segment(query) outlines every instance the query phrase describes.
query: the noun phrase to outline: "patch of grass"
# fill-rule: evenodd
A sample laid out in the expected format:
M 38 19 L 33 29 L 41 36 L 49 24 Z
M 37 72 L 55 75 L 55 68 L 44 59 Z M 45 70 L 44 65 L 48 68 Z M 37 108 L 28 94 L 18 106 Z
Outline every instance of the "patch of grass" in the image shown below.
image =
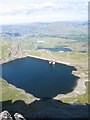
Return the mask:
M 5 45 L 0 45 L 1 52 L 2 60 L 6 60 L 7 52 L 8 48 L 12 45 L 8 44 L 3 44 Z
M 87 53 L 83 53 L 73 52 L 65 52 L 67 53 L 63 52 L 64 53 L 53 52 L 41 50 L 35 50 L 31 51 L 27 54 L 31 54 L 36 56 L 43 57 L 50 59 L 60 60 L 61 62 L 61 60 L 67 62 L 74 62 L 72 63 L 77 62 L 82 63 L 86 63 L 86 62 L 88 58 L 88 57 Z
M 24 93 L 20 91 L 20 90 L 13 86 L 11 87 L 4 79 L 0 78 L 0 101 L 5 101 L 10 100 L 14 101 L 18 100 L 22 100 L 26 102 L 29 98 L 28 98 L 27 94 Z
M 71 97 L 63 98 L 59 99 L 65 103 L 76 103 L 80 104 L 78 103 L 82 104 L 89 103 L 88 100 L 88 96 L 85 94 L 81 95 L 76 96 L 78 97 L 72 98 Z
M 76 96 L 78 97 L 72 98 L 71 97 L 65 98 L 61 98 L 60 100 L 66 103 L 78 103 L 83 104 L 87 103 L 90 104 L 90 96 L 89 92 L 90 94 L 90 89 L 87 87 L 90 86 L 90 82 L 86 82 L 86 93 L 81 95 Z

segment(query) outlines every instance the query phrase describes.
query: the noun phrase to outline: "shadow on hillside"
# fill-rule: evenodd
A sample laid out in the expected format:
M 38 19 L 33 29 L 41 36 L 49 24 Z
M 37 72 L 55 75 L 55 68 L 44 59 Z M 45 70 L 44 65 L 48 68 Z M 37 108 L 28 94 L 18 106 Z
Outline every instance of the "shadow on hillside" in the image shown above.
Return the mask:
M 32 118 L 63 118 L 61 119 L 66 118 L 86 118 L 87 120 L 88 116 L 88 110 L 90 106 L 89 104 L 81 105 L 83 104 L 67 104 L 57 100 L 53 99 L 40 99 L 42 100 L 37 100 L 29 104 L 26 104 L 24 101 L 18 100 L 14 102 L 10 101 L 12 100 L 4 101 L 2 103 L 2 111 L 6 110 L 9 111 L 10 114 L 13 115 L 17 112 L 21 114 L 28 120 L 30 120 Z

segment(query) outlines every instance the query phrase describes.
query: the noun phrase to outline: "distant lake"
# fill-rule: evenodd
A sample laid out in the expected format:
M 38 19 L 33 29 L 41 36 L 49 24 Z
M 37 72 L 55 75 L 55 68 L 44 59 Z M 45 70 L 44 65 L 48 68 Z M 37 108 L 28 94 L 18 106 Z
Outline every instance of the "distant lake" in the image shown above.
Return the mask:
M 39 48 L 37 49 L 42 49 L 51 51 L 56 52 L 72 52 L 73 50 L 69 48 L 59 47 L 61 48 Z
M 72 74 L 70 73 L 74 70 L 76 70 L 77 69 L 73 66 L 70 66 L 63 64 L 56 63 L 55 65 L 49 64 L 49 62 L 44 60 L 36 59 L 37 58 L 25 57 L 27 58 L 23 58 L 11 61 L 7 63 L 0 65 L 0 68 L 2 65 L 2 78 L 6 80 L 9 83 L 16 86 L 17 87 L 23 89 L 27 92 L 35 96 L 35 97 L 42 98 L 52 98 L 58 95 L 59 94 L 66 94 L 72 91 L 73 91 L 77 84 L 77 81 L 79 77 L 75 76 Z

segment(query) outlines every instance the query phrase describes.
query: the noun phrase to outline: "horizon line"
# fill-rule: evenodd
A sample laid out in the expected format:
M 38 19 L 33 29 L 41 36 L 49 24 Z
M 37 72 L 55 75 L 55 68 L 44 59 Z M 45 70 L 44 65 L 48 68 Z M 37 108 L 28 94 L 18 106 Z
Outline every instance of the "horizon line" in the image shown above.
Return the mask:
M 46 22 L 42 21 L 32 22 L 25 23 L 27 22 L 19 23 L 9 23 L 1 24 L 0 22 L 0 26 L 3 25 L 20 25 L 27 24 L 40 23 L 49 23 L 62 22 L 88 22 L 90 20 L 66 20 L 68 21 L 64 20 L 62 21 L 52 21 Z

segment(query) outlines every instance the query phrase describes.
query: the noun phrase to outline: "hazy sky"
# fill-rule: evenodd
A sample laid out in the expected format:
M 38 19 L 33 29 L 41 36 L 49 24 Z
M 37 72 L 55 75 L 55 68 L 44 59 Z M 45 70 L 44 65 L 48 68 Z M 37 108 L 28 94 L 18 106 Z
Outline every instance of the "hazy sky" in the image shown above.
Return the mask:
M 0 24 L 12 24 L 23 23 L 40 22 L 44 22 L 61 21 L 74 21 L 87 20 L 88 18 L 88 0 L 4 0 L 0 1 Z

